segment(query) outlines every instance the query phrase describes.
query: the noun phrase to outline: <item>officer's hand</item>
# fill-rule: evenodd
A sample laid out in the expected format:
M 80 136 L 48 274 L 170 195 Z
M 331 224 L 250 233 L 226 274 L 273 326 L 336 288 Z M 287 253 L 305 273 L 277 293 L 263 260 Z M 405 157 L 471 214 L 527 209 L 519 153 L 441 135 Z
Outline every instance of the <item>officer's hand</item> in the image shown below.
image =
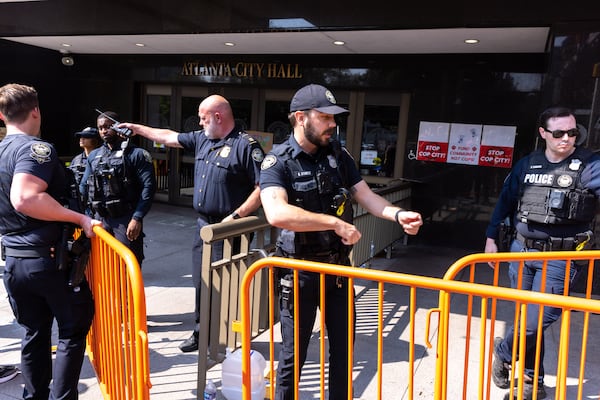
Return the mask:
M 133 241 L 137 239 L 141 233 L 142 229 L 142 222 L 134 219 L 131 219 L 128 225 L 126 233 L 128 240 Z
M 496 253 L 498 252 L 498 248 L 496 243 L 494 239 L 490 238 L 487 238 L 486 241 L 484 253 Z M 488 262 L 488 264 L 492 269 L 496 265 L 492 262 Z
M 124 122 L 123 123 L 119 123 L 117 126 L 118 128 L 122 128 L 129 129 L 131 132 L 130 137 L 136 135 L 136 130 L 138 126 L 137 124 L 136 124 Z
M 355 226 L 351 224 L 345 222 L 339 219 L 339 223 L 336 225 L 335 232 L 336 234 L 341 237 L 342 243 L 346 245 L 352 245 L 356 243 L 361 238 L 361 234 Z
M 81 225 L 81 227 L 87 237 L 90 238 L 95 236 L 95 234 L 93 231 L 93 227 L 96 226 L 102 226 L 102 222 L 98 220 L 93 219 L 88 216 L 85 216 Z
M 411 211 L 403 211 L 398 214 L 398 219 L 403 229 L 407 234 L 412 235 L 417 234 L 420 227 L 423 223 L 423 221 L 420 213 L 415 212 Z

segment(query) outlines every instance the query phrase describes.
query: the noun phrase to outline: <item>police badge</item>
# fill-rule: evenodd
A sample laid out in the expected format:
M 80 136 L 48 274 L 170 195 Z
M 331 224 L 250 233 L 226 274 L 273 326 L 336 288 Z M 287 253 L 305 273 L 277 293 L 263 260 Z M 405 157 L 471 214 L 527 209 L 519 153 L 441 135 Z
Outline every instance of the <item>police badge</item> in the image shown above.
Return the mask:
M 42 164 L 50 161 L 51 147 L 47 144 L 43 142 L 33 143 L 30 147 L 31 153 L 30 151 L 30 156 L 40 164 Z

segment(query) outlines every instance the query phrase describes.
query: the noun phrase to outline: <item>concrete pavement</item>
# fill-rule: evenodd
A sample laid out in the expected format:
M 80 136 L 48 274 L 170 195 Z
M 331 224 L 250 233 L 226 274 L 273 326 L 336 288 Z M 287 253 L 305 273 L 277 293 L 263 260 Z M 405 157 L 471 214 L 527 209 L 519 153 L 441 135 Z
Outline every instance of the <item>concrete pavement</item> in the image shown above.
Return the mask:
M 156 203 L 145 220 L 146 243 L 143 273 L 147 304 L 151 375 L 151 400 L 173 400 L 196 399 L 197 352 L 184 354 L 179 351 L 178 345 L 189 336 L 193 326 L 194 292 L 191 279 L 191 244 L 196 215 L 192 209 Z M 387 288 L 385 298 L 385 343 L 396 343 L 398 351 L 386 352 L 384 359 L 384 383 L 382 399 L 407 399 L 407 358 L 408 327 L 407 288 Z M 377 358 L 375 349 L 377 328 L 369 314 L 377 294 L 376 286 L 371 282 L 356 282 L 357 302 L 357 323 L 355 352 L 355 399 L 376 399 L 377 377 L 373 369 Z M 371 268 L 438 277 L 442 276 L 448 266 L 460 257 L 474 251 L 458 248 L 436 247 L 412 238 L 407 247 L 398 243 L 390 258 L 376 257 L 371 264 Z M 23 332 L 15 322 L 6 298 L 4 286 L 0 284 L 0 364 L 19 364 L 20 342 Z M 433 399 L 433 385 L 436 353 L 421 344 L 416 345 L 415 397 L 421 399 Z M 318 340 L 312 340 L 309 358 L 304 369 L 300 388 L 302 400 L 319 398 L 318 363 Z M 102 398 L 93 370 L 86 358 L 79 386 L 81 400 L 98 400 Z M 437 292 L 422 289 L 418 292 L 416 318 L 424 319 L 428 309 L 437 306 Z M 22 377 L 20 376 L 0 386 L 0 400 L 19 399 L 22 393 Z M 555 358 L 556 336 L 550 329 L 546 344 L 546 359 L 549 366 Z M 258 337 L 252 345 L 268 359 L 268 338 Z M 554 398 L 552 371 L 547 367 L 546 385 L 549 398 Z M 209 375 L 220 388 L 220 363 L 209 370 Z M 599 382 L 600 372 L 587 369 L 590 382 Z M 492 387 L 492 399 L 502 398 L 505 391 Z M 421 326 L 416 333 L 416 343 L 423 343 L 424 333 Z M 461 398 L 460 393 L 449 392 L 448 399 Z M 573 325 L 573 333 L 581 332 L 581 326 Z M 460 375 L 460 370 L 450 372 Z

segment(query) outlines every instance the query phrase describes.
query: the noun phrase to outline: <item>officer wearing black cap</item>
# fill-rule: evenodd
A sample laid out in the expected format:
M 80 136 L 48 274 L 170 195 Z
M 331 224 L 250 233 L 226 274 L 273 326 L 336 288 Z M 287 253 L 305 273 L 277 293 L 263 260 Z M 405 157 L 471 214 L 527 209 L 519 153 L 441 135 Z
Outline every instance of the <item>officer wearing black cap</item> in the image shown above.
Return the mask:
M 200 229 L 207 225 L 245 217 L 256 211 L 260 205 L 258 182 L 260 163 L 264 157 L 263 150 L 258 142 L 235 125 L 233 112 L 229 103 L 223 96 L 211 95 L 201 102 L 198 109 L 198 116 L 203 129 L 187 133 L 180 133 L 165 129 L 158 129 L 136 124 L 124 123 L 119 126 L 131 129 L 133 133 L 170 147 L 184 148 L 195 153 L 195 168 L 193 206 L 198 213 L 197 226 L 193 240 L 192 259 L 192 276 L 196 290 L 195 315 L 196 327 L 192 335 L 179 346 L 183 352 L 198 350 L 199 324 L 200 317 L 199 312 L 203 242 L 200 237 Z M 212 245 L 214 258 L 222 256 L 223 242 Z
M 498 251 L 499 225 L 509 217 L 516 229 L 516 236 L 510 247 L 510 252 L 571 251 L 591 248 L 593 243 L 592 224 L 595 217 L 600 196 L 600 156 L 580 146 L 583 142 L 574 114 L 570 109 L 560 106 L 547 108 L 539 117 L 537 132 L 545 144 L 545 148 L 535 151 L 522 159 L 515 165 L 505 181 L 486 233 L 485 253 L 494 253 Z M 538 400 L 545 398 L 543 361 L 544 357 L 544 331 L 561 316 L 561 308 L 544 307 L 542 319 L 542 331 L 538 332 L 538 317 L 540 310 L 537 305 L 529 305 L 527 311 L 526 344 L 524 363 L 523 399 L 531 399 L 536 392 Z M 564 260 L 549 260 L 546 264 L 541 261 L 511 262 L 509 266 L 510 287 L 539 292 L 543 286 L 546 293 L 565 294 L 565 282 L 572 282 L 577 266 Z M 495 339 L 492 373 L 493 382 L 500 388 L 510 388 L 509 369 L 512 360 L 514 328 L 510 328 L 504 337 Z M 537 354 L 536 343 L 540 332 L 542 345 Z M 517 387 L 513 394 L 507 393 L 506 398 L 517 398 Z M 534 366 L 538 355 L 540 363 L 537 372 Z M 545 271 L 545 282 L 541 281 Z M 537 373 L 537 382 L 533 381 Z
M 101 143 L 100 135 L 97 129 L 92 127 L 87 127 L 82 130 L 74 134 L 79 140 L 79 145 L 83 150 L 80 154 L 76 155 L 69 164 L 69 168 L 73 171 L 77 184 L 80 185 L 87 163 L 87 159 L 91 151 L 99 147 Z
M 140 266 L 144 258 L 143 243 L 143 219 L 150 209 L 156 189 L 156 182 L 152 159 L 148 151 L 138 147 L 112 129 L 115 120 L 119 118 L 115 112 L 108 111 L 101 114 L 97 119 L 98 130 L 104 144 L 89 154 L 85 171 L 80 184 L 80 191 L 87 200 L 88 206 L 95 217 L 103 221 L 103 227 L 134 253 Z
M 352 158 L 332 137 L 336 127 L 334 116 L 349 111 L 337 105 L 332 92 L 320 85 L 311 84 L 298 90 L 291 101 L 289 118 L 293 131 L 288 140 L 272 150 L 262 161 L 260 183 L 262 203 L 268 222 L 281 229 L 277 244 L 277 254 L 281 256 L 335 264 L 350 265 L 349 254 L 351 248 L 362 235 L 352 223 L 353 213 L 352 200 L 356 202 L 373 215 L 400 224 L 407 234 L 416 234 L 423 222 L 420 213 L 404 210 L 393 205 L 372 191 L 362 179 Z M 277 376 L 276 400 L 294 400 L 294 353 L 299 352 L 300 369 L 304 363 L 319 300 L 319 274 L 298 271 L 299 293 L 289 292 L 293 285 L 291 271 L 282 271 L 280 313 L 282 341 Z M 348 284 L 347 279 L 334 276 L 325 276 L 325 320 L 329 342 L 329 399 L 340 400 L 348 398 L 348 306 Z M 294 315 L 299 315 L 300 336 L 298 346 L 294 347 Z M 300 310 L 293 310 L 294 296 L 299 296 Z
M 0 88 L 0 118 L 5 122 L 7 134 L 0 144 L 0 234 L 2 238 L 2 257 L 6 261 L 3 279 L 16 320 L 26 330 L 22 345 L 21 368 L 24 384 L 23 399 L 78 399 L 77 387 L 85 349 L 85 340 L 94 312 L 91 292 L 85 280 L 75 287 L 68 286 L 68 271 L 58 268 L 57 258 L 58 239 L 65 223 L 79 225 L 88 237 L 93 236 L 93 226 L 101 223 L 62 205 L 69 192 L 66 171 L 53 146 L 40 138 L 41 116 L 37 94 L 34 88 L 18 84 L 8 84 Z M 52 363 L 51 340 L 53 319 L 58 323 L 58 343 L 53 367 Z

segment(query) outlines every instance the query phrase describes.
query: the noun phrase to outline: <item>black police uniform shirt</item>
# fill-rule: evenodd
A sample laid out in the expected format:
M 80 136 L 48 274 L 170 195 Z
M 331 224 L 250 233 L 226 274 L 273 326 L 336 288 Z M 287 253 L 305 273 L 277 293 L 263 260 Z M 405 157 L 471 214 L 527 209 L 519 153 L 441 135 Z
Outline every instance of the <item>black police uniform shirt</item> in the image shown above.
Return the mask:
M 194 152 L 195 160 L 193 207 L 199 213 L 219 220 L 230 214 L 246 200 L 258 184 L 260 169 L 260 164 L 264 157 L 264 153 L 259 143 L 249 135 L 236 127 L 224 139 L 210 139 L 205 135 L 204 130 L 178 134 L 178 140 L 181 146 L 187 151 Z
M 147 150 L 138 147 L 131 143 L 129 143 L 126 149 L 122 150 L 120 143 L 116 143 L 112 150 L 106 143 L 91 151 L 88 156 L 86 168 L 79 187 L 82 194 L 89 201 L 93 200 L 90 196 L 92 189 L 87 187 L 89 177 L 94 173 L 93 166 L 96 159 L 104 157 L 121 158 L 124 150 L 125 166 L 127 170 L 127 178 L 133 180 L 126 185 L 126 189 L 121 198 L 127 201 L 134 208 L 132 218 L 142 219 L 147 214 L 151 207 L 156 188 L 156 183 L 152 159 Z M 120 171 L 121 177 L 124 172 Z
M 65 171 L 56 151 L 52 145 L 38 138 L 23 134 L 7 135 L 0 144 L 0 220 L 3 245 L 8 247 L 27 246 L 51 246 L 55 244 L 60 236 L 61 228 L 61 223 L 42 221 L 29 217 L 17 212 L 10 202 L 10 189 L 14 174 L 21 173 L 31 174 L 47 183 L 48 187 L 46 191 L 49 195 L 58 201 L 65 195 L 66 185 Z M 17 221 L 20 226 L 14 230 Z
M 532 153 L 517 162 L 504 182 L 503 187 L 486 232 L 486 237 L 497 240 L 499 226 L 507 217 L 514 218 L 516 213 L 521 192 L 521 188 L 526 173 L 535 173 L 535 169 L 530 169 L 531 159 L 534 153 Z M 544 240 L 550 237 L 572 237 L 587 230 L 590 226 L 584 226 L 580 224 L 566 225 L 543 224 L 530 222 L 526 224 L 515 220 L 515 225 L 518 231 L 527 238 Z M 600 199 L 600 155 L 592 154 L 584 163 L 580 176 L 581 184 Z M 558 167 L 571 162 L 572 159 L 578 159 L 579 152 L 577 148 L 573 155 L 554 165 Z
M 315 176 L 318 170 L 325 168 L 346 172 L 342 178 L 343 185 L 348 190 L 362 180 L 354 160 L 346 150 L 341 148 L 336 156 L 332 146 L 320 147 L 314 155 L 305 152 L 297 142 L 292 134 L 286 142 L 273 149 L 265 158 L 261 166 L 260 185 L 261 190 L 271 187 L 280 187 L 286 190 L 289 203 L 296 205 L 293 196 L 292 182 L 289 176 L 289 171 L 281 157 L 277 155 L 282 149 L 287 148 L 292 152 L 288 152 L 291 158 L 290 162 L 295 161 L 301 164 L 302 170 Z M 284 252 L 291 254 L 297 254 L 301 252 L 306 255 L 305 249 L 296 249 L 295 232 L 283 229 L 280 234 L 278 245 Z M 319 243 L 323 249 L 317 249 L 310 245 L 312 254 L 327 250 L 335 250 L 330 246 L 341 248 L 341 238 L 332 231 L 317 233 L 316 235 L 321 235 L 327 234 L 328 244 Z M 317 190 L 313 190 L 315 196 L 320 196 Z M 327 238 L 321 236 L 321 243 Z

